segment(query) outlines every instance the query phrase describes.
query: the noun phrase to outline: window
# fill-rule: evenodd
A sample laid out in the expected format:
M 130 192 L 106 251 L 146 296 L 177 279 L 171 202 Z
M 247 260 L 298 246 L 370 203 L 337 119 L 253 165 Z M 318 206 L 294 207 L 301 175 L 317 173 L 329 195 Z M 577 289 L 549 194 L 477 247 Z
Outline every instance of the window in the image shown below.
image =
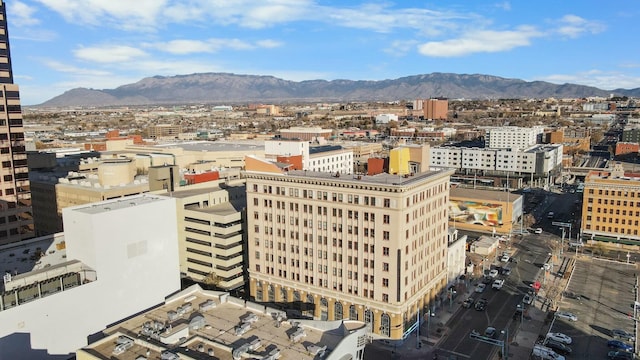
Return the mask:
M 389 287 L 389 280 L 385 278 L 383 278 L 382 283 L 383 287 Z
M 390 215 L 383 215 L 383 223 L 386 224 L 390 224 Z
M 388 256 L 389 256 L 390 251 L 388 247 L 383 247 L 383 255 Z
M 383 263 L 383 271 L 388 272 L 389 270 L 389 263 Z

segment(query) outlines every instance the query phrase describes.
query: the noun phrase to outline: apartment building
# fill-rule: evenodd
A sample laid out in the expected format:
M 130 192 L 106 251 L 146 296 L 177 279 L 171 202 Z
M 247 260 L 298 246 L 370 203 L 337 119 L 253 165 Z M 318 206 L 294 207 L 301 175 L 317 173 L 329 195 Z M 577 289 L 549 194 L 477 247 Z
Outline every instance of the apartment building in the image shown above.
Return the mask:
M 292 127 L 288 129 L 280 129 L 279 131 L 282 138 L 297 139 L 308 141 L 313 141 L 321 138 L 328 139 L 332 136 L 334 130 L 328 129 L 324 129 L 317 127 L 312 128 L 300 127 Z
M 301 314 L 321 320 L 359 320 L 371 324 L 371 332 L 393 339 L 399 339 L 411 332 L 438 293 L 446 286 L 447 278 L 446 264 L 447 258 L 449 178 L 453 171 L 432 171 L 410 176 L 401 176 L 384 173 L 375 175 L 340 176 L 322 172 L 288 171 L 269 161 L 254 158 L 246 161 L 249 294 L 258 302 L 278 303 L 286 307 L 297 306 Z
M 522 174 L 530 174 L 534 176 L 546 176 L 562 164 L 563 145 L 559 144 L 551 145 L 536 145 L 522 150 L 512 149 L 469 148 L 448 146 L 438 147 L 432 147 L 430 151 L 430 166 L 451 168 L 461 170 L 504 171 Z
M 583 197 L 581 231 L 582 237 L 585 241 L 591 240 L 640 246 L 640 174 L 636 173 L 625 172 L 620 164 L 616 164 L 613 169 L 606 171 L 590 171 L 586 177 Z
M 180 260 L 180 271 L 182 276 L 197 282 L 208 284 L 227 291 L 241 287 L 245 282 L 243 269 L 244 263 L 243 252 L 246 233 L 243 226 L 245 220 L 246 192 L 244 180 L 237 180 L 226 183 L 215 181 L 181 188 L 170 195 L 177 199 Z
M 514 149 L 525 149 L 540 142 L 538 138 L 543 134 L 544 128 L 536 126 L 529 128 L 507 126 L 507 127 L 490 128 L 486 130 L 486 147 L 494 149 L 505 149 L 509 148 Z
M 448 115 L 448 99 L 442 99 L 438 98 L 436 99 L 432 98 L 423 101 L 423 105 L 424 115 L 425 119 L 434 120 L 446 120 Z
M 172 139 L 177 139 L 179 135 L 182 131 L 182 127 L 180 125 L 164 124 L 160 124 L 156 125 L 147 127 L 146 132 L 148 137 L 154 139 L 161 139 L 165 138 Z
M 0 0 L 0 160 L 2 164 L 0 182 L 0 245 L 23 240 L 34 236 L 33 222 L 25 140 L 19 91 L 18 85 L 14 84 L 12 70 L 5 4 Z

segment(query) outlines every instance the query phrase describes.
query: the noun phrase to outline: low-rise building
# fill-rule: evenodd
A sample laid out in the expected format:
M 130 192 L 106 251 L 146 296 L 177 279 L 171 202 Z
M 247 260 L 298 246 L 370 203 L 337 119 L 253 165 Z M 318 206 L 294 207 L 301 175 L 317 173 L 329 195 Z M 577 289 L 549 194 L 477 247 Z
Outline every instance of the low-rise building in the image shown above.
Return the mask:
M 521 195 L 512 193 L 508 191 L 481 190 L 455 187 L 450 189 L 449 210 L 449 226 L 453 228 L 495 234 L 510 234 L 514 229 L 514 224 L 517 224 L 523 214 L 523 198 Z
M 585 179 L 582 209 L 581 234 L 584 241 L 598 241 L 616 244 L 632 245 L 636 247 L 640 246 L 640 173 L 625 172 L 621 164 L 616 164 L 612 169 L 605 171 L 590 171 Z
M 161 305 L 121 321 L 102 331 L 102 338 L 78 350 L 75 355 L 78 360 L 127 359 L 199 360 L 204 359 L 281 359 L 310 360 L 316 359 L 337 360 L 348 359 L 363 360 L 365 346 L 369 340 L 370 329 L 364 322 L 353 320 L 331 321 L 320 321 L 297 319 L 288 320 L 284 311 L 232 297 L 228 293 L 202 290 L 199 286 L 195 285 L 167 298 Z

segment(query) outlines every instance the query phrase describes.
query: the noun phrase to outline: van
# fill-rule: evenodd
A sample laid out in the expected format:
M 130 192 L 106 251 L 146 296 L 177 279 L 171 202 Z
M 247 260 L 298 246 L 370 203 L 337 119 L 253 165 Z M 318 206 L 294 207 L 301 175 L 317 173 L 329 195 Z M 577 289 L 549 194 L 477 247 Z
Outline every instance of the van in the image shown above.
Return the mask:
M 548 360 L 565 360 L 565 357 L 554 352 L 551 348 L 541 345 L 535 345 L 533 349 L 533 357 Z

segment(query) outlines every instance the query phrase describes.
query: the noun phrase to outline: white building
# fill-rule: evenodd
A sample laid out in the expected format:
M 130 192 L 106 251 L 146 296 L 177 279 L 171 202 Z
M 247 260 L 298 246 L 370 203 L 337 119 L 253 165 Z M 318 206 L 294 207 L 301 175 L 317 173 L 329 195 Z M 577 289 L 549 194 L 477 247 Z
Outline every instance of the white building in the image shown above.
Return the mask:
M 166 295 L 180 290 L 176 212 L 175 199 L 147 194 L 64 209 L 63 214 L 67 255 L 67 262 L 29 273 L 18 275 L 12 281 L 21 281 L 15 289 L 10 287 L 3 294 L 4 301 L 13 297 L 17 302 L 3 306 L 0 312 L 0 347 L 3 359 L 50 359 L 56 355 L 67 357 L 77 349 L 86 345 L 89 336 L 100 331 L 109 324 L 163 302 Z
M 376 116 L 376 123 L 379 124 L 387 124 L 391 121 L 398 121 L 398 116 L 394 114 L 380 114 Z
M 448 230 L 448 239 L 447 262 L 447 284 L 454 284 L 459 277 L 465 273 L 466 261 L 466 245 L 467 235 L 459 236 L 459 233 L 457 229 L 450 227 Z
M 507 126 L 509 127 L 502 127 L 490 128 L 486 130 L 486 147 L 494 149 L 503 149 L 507 148 L 518 149 L 524 149 L 529 147 L 538 143 L 538 138 L 544 131 L 544 127 L 535 126 L 531 128 L 515 127 Z
M 469 148 L 457 147 L 432 147 L 430 153 L 430 165 L 436 167 L 491 171 L 502 171 L 543 176 L 547 175 L 562 164 L 562 156 L 563 146 L 559 143 L 549 145 L 535 145 L 523 150 L 512 149 Z
M 351 174 L 353 171 L 353 150 L 344 148 L 338 145 L 330 145 L 310 146 L 309 141 L 301 140 L 279 139 L 265 140 L 265 156 L 267 159 L 274 160 L 279 156 L 302 156 L 302 162 L 303 170 L 326 172 L 338 172 L 342 174 Z

